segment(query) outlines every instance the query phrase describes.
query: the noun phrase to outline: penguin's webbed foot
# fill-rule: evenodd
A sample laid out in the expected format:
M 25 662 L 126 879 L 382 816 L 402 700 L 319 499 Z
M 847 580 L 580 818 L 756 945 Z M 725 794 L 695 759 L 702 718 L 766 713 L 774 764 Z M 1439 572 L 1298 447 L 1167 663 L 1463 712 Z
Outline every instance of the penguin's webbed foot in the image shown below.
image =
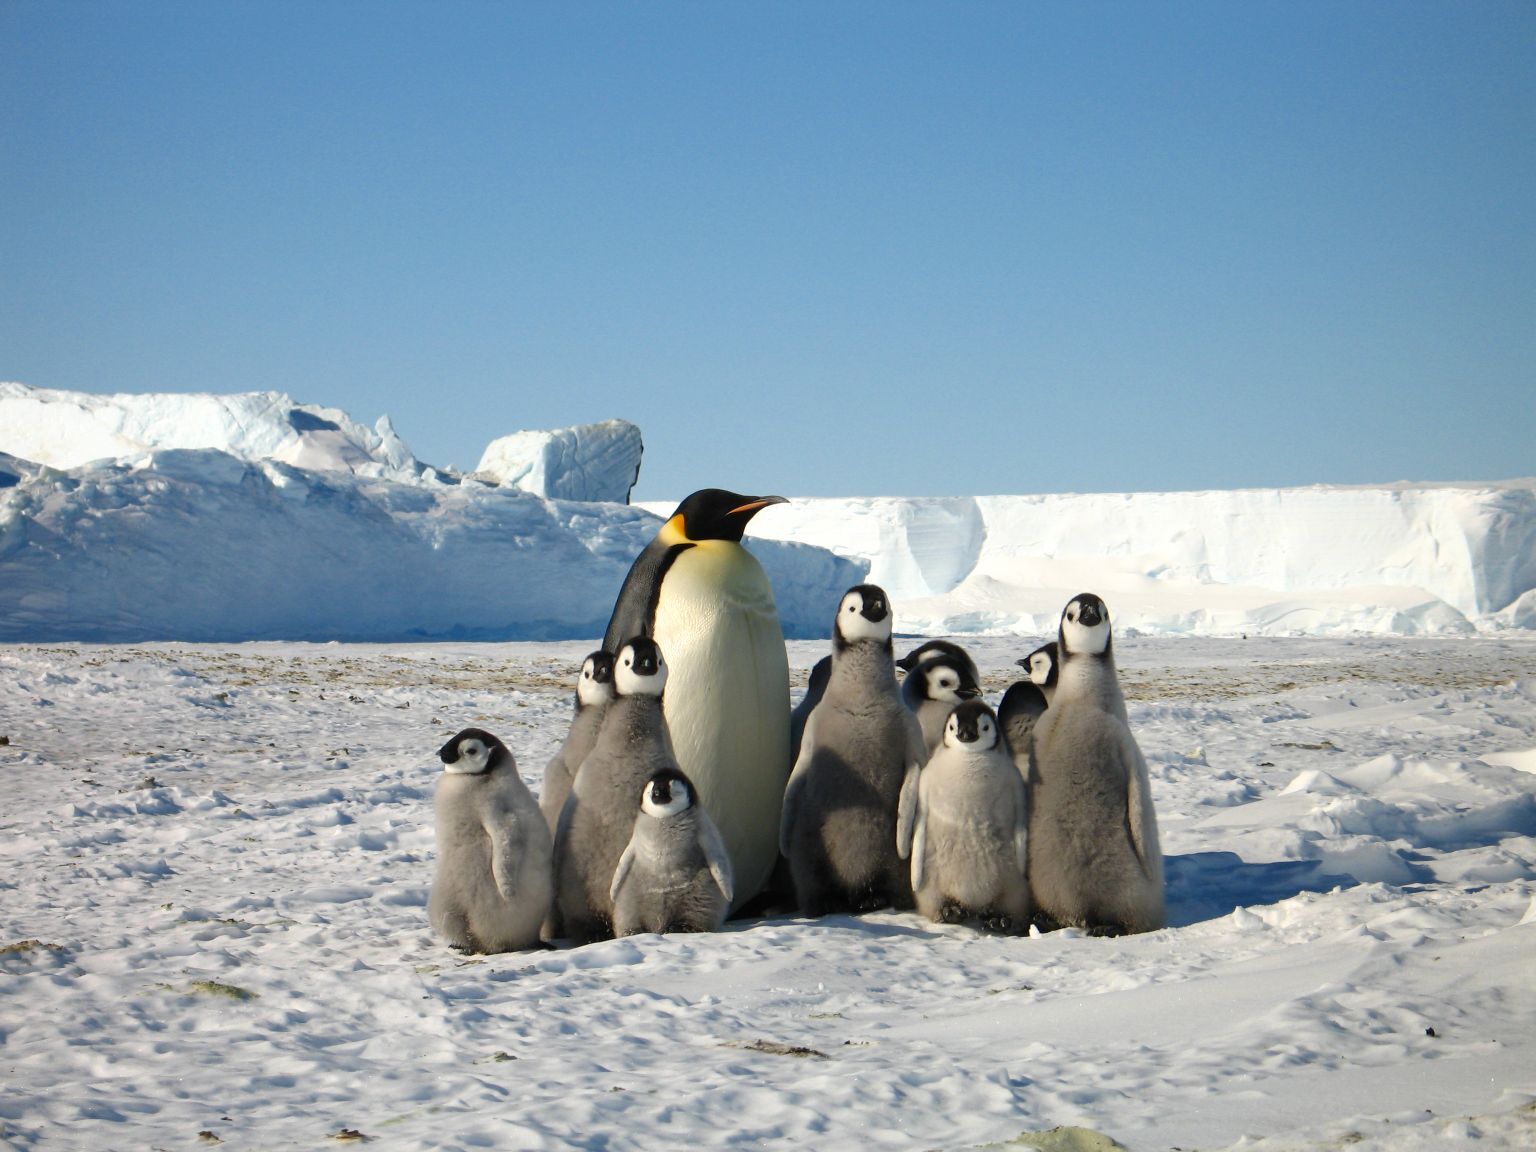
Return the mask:
M 1005 934 L 1017 934 L 1012 917 L 1006 913 L 992 912 L 984 915 L 982 919 L 983 926 L 987 931 Z

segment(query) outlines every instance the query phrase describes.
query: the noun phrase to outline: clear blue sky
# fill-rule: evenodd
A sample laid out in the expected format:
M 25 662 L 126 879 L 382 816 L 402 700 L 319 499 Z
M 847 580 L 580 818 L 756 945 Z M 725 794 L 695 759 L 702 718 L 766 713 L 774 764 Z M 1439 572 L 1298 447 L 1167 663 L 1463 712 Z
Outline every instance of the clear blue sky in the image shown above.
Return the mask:
M 386 411 L 420 459 L 470 469 L 493 436 L 621 416 L 642 425 L 648 449 L 636 498 L 677 497 L 698 486 L 821 495 L 1145 490 L 1399 480 L 1495 479 L 1536 474 L 1536 3 L 601 3 L 102 3 L 0 0 L 0 379 L 93 392 L 282 390 L 370 422 Z

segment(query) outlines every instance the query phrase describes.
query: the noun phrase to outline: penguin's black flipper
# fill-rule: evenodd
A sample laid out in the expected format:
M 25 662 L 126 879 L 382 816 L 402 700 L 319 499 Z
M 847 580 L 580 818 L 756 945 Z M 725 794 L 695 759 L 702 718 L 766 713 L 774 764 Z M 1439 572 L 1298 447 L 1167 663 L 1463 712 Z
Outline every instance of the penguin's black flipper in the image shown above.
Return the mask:
M 636 559 L 623 583 L 606 630 L 602 646 L 606 651 L 617 652 L 624 642 L 636 636 L 652 637 L 655 613 L 664 576 L 678 555 L 695 545 L 689 542 L 670 543 L 658 537 L 647 546 Z

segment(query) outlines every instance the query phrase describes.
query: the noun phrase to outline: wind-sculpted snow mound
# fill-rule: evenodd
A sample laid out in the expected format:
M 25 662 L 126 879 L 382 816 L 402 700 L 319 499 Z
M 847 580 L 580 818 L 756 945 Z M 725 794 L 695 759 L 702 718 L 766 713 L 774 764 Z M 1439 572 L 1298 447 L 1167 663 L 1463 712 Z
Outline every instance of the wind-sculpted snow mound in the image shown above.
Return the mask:
M 332 471 L 310 471 L 271 459 L 250 463 L 222 451 L 156 452 L 133 464 L 105 463 L 62 471 L 0 456 L 0 641 L 79 641 L 456 638 L 481 639 L 599 637 L 628 568 L 660 524 L 654 516 L 622 505 L 550 501 L 513 489 L 470 484 L 409 485 Z M 863 566 L 809 546 L 768 543 L 759 553 L 774 585 L 787 635 L 811 635 L 824 630 L 825 605 L 862 577 Z

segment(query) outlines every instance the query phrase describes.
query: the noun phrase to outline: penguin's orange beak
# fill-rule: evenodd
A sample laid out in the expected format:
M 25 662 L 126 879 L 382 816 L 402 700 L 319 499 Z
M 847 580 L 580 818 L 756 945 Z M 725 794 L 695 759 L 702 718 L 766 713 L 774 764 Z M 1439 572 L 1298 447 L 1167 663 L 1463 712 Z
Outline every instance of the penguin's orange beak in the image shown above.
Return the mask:
M 788 503 L 786 498 L 779 496 L 764 496 L 762 497 L 754 497 L 747 502 L 730 509 L 727 515 L 750 515 L 765 507 L 777 504 Z

